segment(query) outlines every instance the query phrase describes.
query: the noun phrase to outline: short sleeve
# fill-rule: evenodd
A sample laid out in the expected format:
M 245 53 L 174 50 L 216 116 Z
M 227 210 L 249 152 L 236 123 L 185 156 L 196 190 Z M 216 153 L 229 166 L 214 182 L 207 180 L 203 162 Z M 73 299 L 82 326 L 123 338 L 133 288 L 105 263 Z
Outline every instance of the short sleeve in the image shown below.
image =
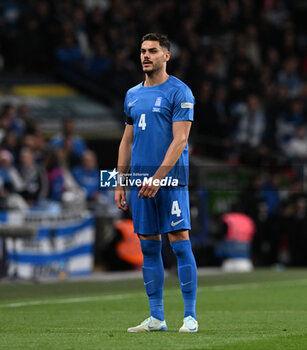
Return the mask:
M 133 120 L 131 116 L 129 115 L 128 102 L 127 103 L 128 97 L 128 92 L 125 97 L 124 106 L 124 112 L 126 117 L 125 124 L 126 126 L 126 124 L 133 125 Z
M 193 121 L 194 108 L 195 100 L 193 95 L 190 89 L 186 86 L 185 86 L 181 88 L 175 93 L 174 100 L 174 108 L 173 113 L 172 122 L 189 120 L 187 121 Z

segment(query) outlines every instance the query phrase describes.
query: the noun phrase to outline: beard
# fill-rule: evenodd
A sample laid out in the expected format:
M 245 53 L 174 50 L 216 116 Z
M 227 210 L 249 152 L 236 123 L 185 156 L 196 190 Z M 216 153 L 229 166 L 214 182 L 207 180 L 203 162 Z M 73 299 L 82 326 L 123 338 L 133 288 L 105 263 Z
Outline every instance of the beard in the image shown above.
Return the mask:
M 159 62 L 154 65 L 153 64 L 149 67 L 144 67 L 143 65 L 143 72 L 149 76 L 153 75 L 156 72 L 160 70 L 163 66 L 164 65 Z
M 143 71 L 146 75 L 151 76 L 153 75 L 156 70 L 152 69 L 149 70 L 143 69 Z
M 155 67 L 151 66 L 153 67 L 143 67 L 143 72 L 148 75 L 150 76 L 151 75 L 156 71 Z

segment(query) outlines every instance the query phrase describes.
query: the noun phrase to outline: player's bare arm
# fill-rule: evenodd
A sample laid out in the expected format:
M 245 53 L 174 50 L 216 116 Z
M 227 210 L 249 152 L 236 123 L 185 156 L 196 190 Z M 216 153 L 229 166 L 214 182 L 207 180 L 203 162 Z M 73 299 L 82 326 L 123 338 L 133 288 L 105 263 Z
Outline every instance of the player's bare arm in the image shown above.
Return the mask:
M 123 174 L 128 172 L 130 167 L 131 155 L 131 150 L 133 139 L 133 126 L 128 124 L 127 124 L 125 128 L 124 132 L 119 148 L 117 169 L 119 174 Z M 126 210 L 128 209 L 126 202 L 126 197 L 124 188 L 121 186 L 119 184 L 115 190 L 115 201 L 119 209 Z
M 152 180 L 157 179 L 162 180 L 172 168 L 175 165 L 186 146 L 188 139 L 192 123 L 189 121 L 177 121 L 172 124 L 173 134 L 173 140 L 168 149 L 161 165 L 154 175 Z M 160 186 L 154 186 L 152 181 L 152 185 L 146 184 L 141 188 L 139 192 L 138 197 L 147 198 L 153 198 L 159 190 Z

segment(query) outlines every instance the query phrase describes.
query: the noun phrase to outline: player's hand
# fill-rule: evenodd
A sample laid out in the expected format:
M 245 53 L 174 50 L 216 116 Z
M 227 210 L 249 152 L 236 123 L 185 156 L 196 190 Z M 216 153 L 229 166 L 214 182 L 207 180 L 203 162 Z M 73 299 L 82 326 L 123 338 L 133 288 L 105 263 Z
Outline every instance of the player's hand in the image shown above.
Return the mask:
M 154 198 L 154 197 L 158 191 L 160 187 L 160 185 L 153 185 L 153 182 L 154 178 L 152 178 L 152 182 L 151 185 L 147 183 L 143 183 L 143 184 L 139 186 L 141 188 L 138 194 L 138 198 Z
M 126 197 L 124 188 L 121 186 L 117 186 L 115 190 L 115 201 L 119 209 L 126 211 L 128 208 L 126 201 Z

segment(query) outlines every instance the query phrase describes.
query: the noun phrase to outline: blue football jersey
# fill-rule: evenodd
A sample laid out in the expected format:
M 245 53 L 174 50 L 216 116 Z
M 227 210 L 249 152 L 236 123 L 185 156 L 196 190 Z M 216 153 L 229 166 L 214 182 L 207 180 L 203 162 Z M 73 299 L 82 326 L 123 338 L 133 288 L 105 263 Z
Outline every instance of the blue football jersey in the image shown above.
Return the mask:
M 124 109 L 127 119 L 127 124 L 133 124 L 134 130 L 134 135 L 131 156 L 131 173 L 145 173 L 152 176 L 161 164 L 170 145 L 173 139 L 172 127 L 172 123 L 178 121 L 193 121 L 194 97 L 189 87 L 177 78 L 171 76 L 162 84 L 150 87 L 146 87 L 141 83 L 127 91 L 124 105 Z M 167 176 L 178 180 L 180 185 L 188 185 L 188 144 L 187 144 L 179 159 Z

